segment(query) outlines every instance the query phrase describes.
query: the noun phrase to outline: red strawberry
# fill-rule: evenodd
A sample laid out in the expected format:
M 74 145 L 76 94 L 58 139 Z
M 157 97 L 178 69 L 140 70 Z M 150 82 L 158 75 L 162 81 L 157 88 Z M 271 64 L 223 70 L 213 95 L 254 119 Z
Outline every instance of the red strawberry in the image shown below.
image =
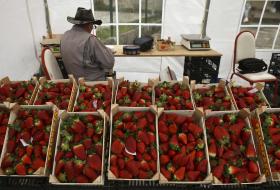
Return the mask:
M 116 140 L 112 143 L 111 150 L 114 154 L 118 154 L 122 153 L 122 152 L 124 148 L 124 144 L 118 140 Z
M 179 143 L 180 142 L 186 145 L 187 143 L 187 135 L 184 133 L 179 133 L 178 136 Z
M 152 159 L 157 160 L 157 152 L 156 148 L 152 147 L 150 150 L 150 154 L 152 158 Z
M 280 149 L 279 149 L 277 150 L 276 150 L 274 154 L 275 154 L 276 158 L 280 159 Z
M 259 172 L 259 168 L 256 162 L 252 160 L 250 160 L 248 164 L 248 171 L 251 173 L 258 173 Z
M 149 138 L 146 132 L 140 130 L 138 133 L 138 139 L 143 142 L 146 144 L 144 145 L 149 145 L 150 143 Z
M 127 137 L 127 138 L 125 142 L 125 147 L 126 151 L 127 151 L 131 154 L 137 153 L 136 152 L 136 139 L 135 141 L 134 137 L 131 136 Z
M 234 175 L 240 172 L 241 172 L 241 168 L 239 168 L 235 166 L 230 165 L 227 169 L 227 173 L 231 175 Z
M 15 140 L 8 140 L 7 147 L 7 153 L 13 153 L 15 149 L 16 145 L 16 144 Z
M 120 169 L 124 169 L 125 165 L 125 161 L 121 158 L 120 157 L 117 161 L 119 168 Z
M 178 129 L 176 124 L 170 124 L 168 128 L 170 134 L 176 134 Z
M 17 174 L 20 175 L 26 175 L 26 169 L 24 165 L 20 163 L 16 165 L 15 168 Z
M 92 140 L 89 138 L 87 138 L 83 140 L 83 144 L 86 150 L 90 149 L 92 145 Z
M 84 132 L 86 128 L 86 127 L 82 121 L 75 121 L 72 126 L 73 127 L 71 127 L 74 132 L 80 134 L 84 133 Z
M 119 172 L 117 167 L 113 166 L 111 166 L 110 169 L 111 171 L 115 176 L 116 177 L 118 178 L 119 176 Z
M 163 175 L 167 180 L 171 180 L 171 173 L 163 167 L 161 167 L 160 170 Z
M 148 132 L 147 135 L 149 139 L 149 143 L 151 144 L 156 142 L 156 138 L 153 132 Z
M 88 177 L 90 182 L 92 182 L 98 177 L 95 171 L 91 168 L 87 166 L 85 166 L 83 172 L 84 175 Z
M 130 173 L 126 170 L 121 170 L 119 173 L 119 177 L 125 179 L 132 179 L 132 177 L 133 177 L 131 173 Z
M 78 183 L 89 183 L 89 181 L 87 177 L 83 175 L 78 175 L 80 176 L 77 176 L 75 181 Z
M 137 176 L 141 179 L 149 179 L 151 176 L 151 172 L 144 171 L 140 170 L 139 172 L 139 176 Z
M 205 159 L 201 160 L 197 165 L 197 168 L 196 169 L 202 173 L 207 173 L 207 166 L 208 164 L 207 159 Z
M 31 159 L 26 153 L 21 159 L 23 164 L 27 164 L 25 165 L 31 164 Z
M 175 171 L 174 175 L 174 179 L 178 181 L 182 181 L 185 177 L 185 167 L 180 167 L 179 169 Z
M 145 148 L 146 148 L 145 144 L 142 142 L 138 142 L 137 145 L 137 151 L 142 154 L 145 152 Z
M 188 128 L 188 129 L 194 136 L 198 137 L 202 135 L 203 131 L 203 129 L 196 124 L 194 123 L 189 123 Z
M 12 154 L 8 153 L 6 153 L 2 161 L 1 166 L 3 168 L 8 168 L 12 166 L 15 158 L 14 157 Z
M 169 143 L 169 145 L 171 149 L 176 151 L 180 151 L 180 148 L 177 137 L 176 135 L 173 135 L 170 140 Z
M 169 142 L 168 141 L 168 137 L 169 139 L 168 135 L 163 133 L 159 132 L 159 139 L 161 143 Z
M 246 178 L 248 182 L 252 182 L 256 181 L 259 176 L 259 173 L 247 173 L 246 176 Z
M 85 148 L 82 144 L 78 144 L 78 145 L 73 146 L 73 151 L 74 153 L 79 159 L 84 160 L 86 159 L 86 153 Z
M 96 171 L 101 171 L 102 163 L 101 159 L 98 155 L 94 154 L 92 155 L 88 155 L 87 160 L 87 164 Z
M 161 165 L 165 165 L 165 164 L 169 163 L 170 159 L 168 155 L 161 155 L 160 158 L 160 163 Z
M 149 165 L 150 169 L 154 172 L 157 172 L 157 162 L 155 160 L 151 160 L 149 163 Z
M 246 154 L 247 158 L 251 159 L 256 158 L 256 152 L 254 147 L 252 143 L 248 143 L 246 150 Z
M 200 175 L 200 171 L 188 171 L 187 174 L 186 174 L 189 181 L 196 181 Z
M 142 129 L 145 128 L 148 123 L 148 122 L 146 118 L 142 118 L 138 120 L 137 123 L 137 128 L 140 129 L 138 128 Z
M 154 124 L 155 118 L 155 117 L 153 113 L 149 111 L 145 113 L 147 114 L 146 115 L 148 122 L 152 124 L 153 122 Z
M 132 160 L 130 160 L 126 162 L 125 167 L 134 177 L 138 176 L 139 172 L 139 170 L 140 166 L 141 166 L 139 162 Z
M 59 160 L 56 165 L 55 170 L 55 174 L 56 176 L 61 172 L 64 167 L 65 163 L 64 160 Z
M 32 163 L 32 167 L 35 171 L 41 167 L 45 167 L 45 161 L 40 158 L 35 158 Z
M 230 139 L 230 136 L 227 130 L 228 129 L 224 129 L 226 128 L 220 126 L 216 126 L 214 129 L 213 133 L 215 138 L 216 138 L 217 141 L 223 145 L 226 144 L 228 144 Z
M 143 160 L 142 160 L 140 164 L 140 168 L 145 171 L 149 171 L 150 169 L 150 167 L 147 161 Z
M 224 165 L 222 164 L 217 165 L 219 166 L 214 167 L 213 171 L 213 175 L 219 179 L 220 179 L 223 173 L 224 169 Z

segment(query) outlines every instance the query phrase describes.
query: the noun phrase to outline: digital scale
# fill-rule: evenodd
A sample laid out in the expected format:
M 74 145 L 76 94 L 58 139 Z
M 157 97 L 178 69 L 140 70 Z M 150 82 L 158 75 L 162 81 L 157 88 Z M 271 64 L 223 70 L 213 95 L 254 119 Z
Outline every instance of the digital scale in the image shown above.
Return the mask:
M 203 18 L 201 34 L 183 34 L 181 35 L 182 39 L 181 44 L 189 50 L 193 51 L 200 50 L 210 50 L 210 42 L 209 44 L 210 38 L 206 36 L 206 31 L 208 16 L 210 4 L 211 0 L 206 0 L 204 12 L 204 16 Z
M 201 37 L 203 36 L 199 34 L 182 34 L 181 37 L 182 37 L 181 44 L 189 50 L 195 51 L 198 50 L 210 50 L 210 44 L 209 42 L 210 38 L 206 36 L 205 37 Z

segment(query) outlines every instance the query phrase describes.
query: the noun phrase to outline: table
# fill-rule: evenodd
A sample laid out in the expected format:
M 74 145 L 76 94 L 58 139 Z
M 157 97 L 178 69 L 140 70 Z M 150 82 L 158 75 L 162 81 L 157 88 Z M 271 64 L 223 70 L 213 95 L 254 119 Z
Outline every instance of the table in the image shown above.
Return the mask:
M 117 57 L 174 57 L 183 56 L 185 57 L 184 66 L 184 76 L 189 76 L 190 80 L 196 80 L 197 83 L 214 83 L 218 81 L 218 76 L 220 61 L 222 54 L 212 49 L 204 51 L 191 51 L 187 49 L 181 45 L 174 45 L 174 49 L 166 51 L 159 51 L 155 48 L 149 51 L 145 52 L 140 52 L 140 54 L 134 55 L 129 55 L 123 54 L 123 45 L 114 45 L 112 46 L 115 51 L 114 56 Z M 45 47 L 50 47 L 57 51 L 59 50 L 60 40 L 58 39 L 44 39 L 40 44 Z M 61 62 L 61 54 L 58 52 L 54 52 L 55 57 Z

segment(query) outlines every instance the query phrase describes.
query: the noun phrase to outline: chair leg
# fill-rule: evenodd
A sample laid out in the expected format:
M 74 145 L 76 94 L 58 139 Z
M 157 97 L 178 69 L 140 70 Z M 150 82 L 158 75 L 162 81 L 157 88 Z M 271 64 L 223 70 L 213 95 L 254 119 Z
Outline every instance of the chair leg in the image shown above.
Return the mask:
M 274 85 L 275 83 L 274 93 L 273 97 L 273 101 L 276 107 L 279 106 L 277 104 L 278 90 L 278 80 L 279 79 L 275 80 Z
M 234 73 L 232 73 L 230 78 L 230 82 L 232 80 Z

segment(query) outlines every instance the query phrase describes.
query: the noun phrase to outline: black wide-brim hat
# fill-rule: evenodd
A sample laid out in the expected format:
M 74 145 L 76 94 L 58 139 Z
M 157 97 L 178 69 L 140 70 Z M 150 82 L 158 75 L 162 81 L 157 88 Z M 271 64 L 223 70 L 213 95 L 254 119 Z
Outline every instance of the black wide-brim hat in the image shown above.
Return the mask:
M 67 17 L 67 21 L 73 24 L 85 24 L 92 23 L 97 25 L 101 25 L 102 23 L 102 21 L 100 20 L 95 20 L 91 9 L 86 9 L 81 7 L 80 6 L 77 10 L 76 14 L 74 18 L 69 16 Z

